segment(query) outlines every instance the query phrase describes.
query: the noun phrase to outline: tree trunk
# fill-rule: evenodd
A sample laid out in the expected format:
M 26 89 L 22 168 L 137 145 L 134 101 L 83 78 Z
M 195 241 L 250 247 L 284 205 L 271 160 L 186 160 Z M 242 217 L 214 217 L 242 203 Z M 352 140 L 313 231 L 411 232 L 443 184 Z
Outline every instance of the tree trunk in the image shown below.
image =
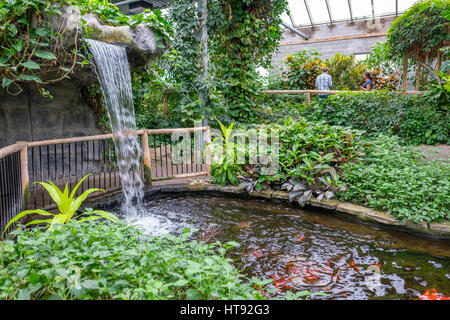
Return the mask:
M 420 86 L 421 72 L 421 67 L 418 63 L 416 71 L 416 83 L 415 90 L 418 91 L 419 91 Z
M 407 88 L 407 82 L 408 64 L 408 56 L 406 55 L 404 56 L 403 65 L 403 78 L 402 76 L 403 82 L 403 91 L 406 92 Z

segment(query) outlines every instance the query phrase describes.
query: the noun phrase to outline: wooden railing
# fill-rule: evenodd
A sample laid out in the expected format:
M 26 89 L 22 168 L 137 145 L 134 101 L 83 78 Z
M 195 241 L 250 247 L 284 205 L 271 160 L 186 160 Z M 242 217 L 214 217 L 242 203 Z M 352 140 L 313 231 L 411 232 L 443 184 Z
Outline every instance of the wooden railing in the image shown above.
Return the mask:
M 366 93 L 370 91 L 350 91 L 328 90 L 266 90 L 268 91 L 263 91 L 264 94 L 271 94 L 275 95 L 280 94 L 294 95 L 305 94 L 306 96 L 307 104 L 311 104 L 311 95 L 332 95 L 341 93 L 352 92 L 357 92 L 362 93 L 360 92 Z M 393 91 L 391 92 L 395 94 L 410 95 L 415 95 L 422 94 L 425 92 L 423 91 Z
M 104 189 L 106 193 L 112 193 L 121 189 L 121 183 L 114 146 L 113 134 L 100 135 L 17 143 L 0 149 L 0 228 L 5 226 L 8 221 L 23 209 L 48 209 L 53 207 L 52 201 L 41 185 L 33 183 L 41 181 L 50 180 L 59 187 L 63 187 L 67 183 L 71 189 L 85 175 L 90 174 L 90 177 L 81 183 L 78 194 L 92 187 Z M 210 160 L 208 152 L 206 159 L 202 156 L 206 145 L 201 143 L 201 153 L 200 164 L 195 158 L 194 152 L 188 152 L 190 158 L 184 163 L 173 163 L 172 158 L 172 152 L 176 142 L 172 141 L 171 135 L 175 133 L 182 137 L 187 138 L 193 151 L 196 142 L 195 138 L 200 132 L 203 140 L 206 136 L 206 143 L 210 142 L 210 127 L 205 127 L 190 128 L 145 130 L 135 131 L 141 144 L 142 154 L 140 172 L 145 181 L 146 185 L 151 185 L 153 181 L 204 176 L 210 176 Z M 104 193 L 93 193 L 92 197 L 98 196 Z M 194 139 L 190 138 L 194 133 Z
M 2 233 L 8 221 L 23 209 L 24 188 L 25 189 L 28 177 L 25 157 L 26 159 L 26 143 L 16 143 L 16 144 L 0 149 L 0 233 Z M 13 227 L 12 225 L 9 230 Z

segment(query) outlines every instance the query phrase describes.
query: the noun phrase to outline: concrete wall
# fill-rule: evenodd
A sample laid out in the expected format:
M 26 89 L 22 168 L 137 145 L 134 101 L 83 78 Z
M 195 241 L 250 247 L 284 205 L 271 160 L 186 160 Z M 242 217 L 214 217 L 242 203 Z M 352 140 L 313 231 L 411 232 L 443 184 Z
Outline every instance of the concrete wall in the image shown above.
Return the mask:
M 53 99 L 45 98 L 33 86 L 25 87 L 24 92 L 17 96 L 8 95 L 4 90 L 0 90 L 0 148 L 14 143 L 17 141 L 36 141 L 49 139 L 62 138 L 100 134 L 101 132 L 97 125 L 98 120 L 91 110 L 84 102 L 81 96 L 80 89 L 80 82 L 73 80 L 65 80 L 47 88 L 53 96 Z
M 273 64 L 278 70 L 285 68 L 280 64 L 289 54 L 293 54 L 302 50 L 314 48 L 321 54 L 323 59 L 332 57 L 335 53 L 352 54 L 366 54 L 370 52 L 372 47 L 378 42 L 386 42 L 386 34 L 395 17 L 378 18 L 374 22 L 371 20 L 366 20 L 336 23 L 332 25 L 319 25 L 307 28 L 297 29 L 308 35 L 308 40 L 303 39 L 301 36 L 287 29 L 280 44 L 279 52 L 273 58 Z

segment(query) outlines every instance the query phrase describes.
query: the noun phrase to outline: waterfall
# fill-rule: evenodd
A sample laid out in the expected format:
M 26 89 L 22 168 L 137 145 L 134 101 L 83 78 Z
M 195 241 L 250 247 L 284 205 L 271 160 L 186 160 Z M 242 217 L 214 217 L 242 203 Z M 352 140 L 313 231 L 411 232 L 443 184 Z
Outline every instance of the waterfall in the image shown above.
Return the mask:
M 122 212 L 126 217 L 137 217 L 140 210 L 143 197 L 143 183 L 139 173 L 141 149 L 137 139 L 136 125 L 133 101 L 130 70 L 127 56 L 125 48 L 86 38 L 96 66 L 96 70 L 101 87 L 110 122 L 119 168 L 123 191 Z

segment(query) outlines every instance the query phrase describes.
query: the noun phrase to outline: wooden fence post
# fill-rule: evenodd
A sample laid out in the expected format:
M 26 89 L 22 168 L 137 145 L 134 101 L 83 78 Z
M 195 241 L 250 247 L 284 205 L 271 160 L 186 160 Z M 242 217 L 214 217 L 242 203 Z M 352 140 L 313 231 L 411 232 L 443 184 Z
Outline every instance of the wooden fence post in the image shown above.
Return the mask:
M 208 126 L 206 132 L 206 141 L 207 145 L 206 150 L 206 163 L 207 171 L 206 169 L 207 174 L 207 178 L 211 176 L 211 161 L 212 159 L 211 154 L 212 150 L 211 139 L 210 126 Z
M 25 198 L 25 193 L 28 187 L 29 182 L 28 163 L 28 152 L 27 143 L 25 142 L 18 142 L 19 144 L 23 144 L 23 146 L 21 150 L 20 151 L 21 174 L 22 184 L 22 189 L 23 195 Z
M 308 91 L 308 93 L 306 93 L 307 104 L 310 105 L 311 103 L 311 95 Z
M 144 164 L 143 162 L 144 177 L 145 185 L 148 187 L 152 186 L 151 166 L 151 162 L 150 153 L 148 142 L 148 131 L 144 130 L 142 137 L 141 144 L 142 142 L 143 160 Z
M 403 64 L 403 75 L 402 80 L 403 78 L 403 92 L 406 92 L 407 90 L 407 82 L 408 64 L 408 56 L 405 55 L 404 57 Z

